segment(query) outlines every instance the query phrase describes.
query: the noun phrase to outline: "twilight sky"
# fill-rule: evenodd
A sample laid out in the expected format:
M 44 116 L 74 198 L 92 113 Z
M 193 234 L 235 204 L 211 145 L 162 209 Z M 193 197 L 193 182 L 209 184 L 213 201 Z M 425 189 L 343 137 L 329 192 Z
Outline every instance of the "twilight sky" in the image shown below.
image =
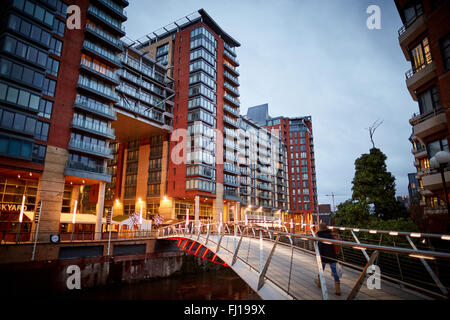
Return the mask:
M 398 42 L 398 30 L 402 24 L 393 0 L 278 0 L 274 1 L 238 0 L 219 1 L 215 0 L 167 0 L 163 1 L 131 0 L 128 9 L 128 20 L 125 24 L 128 38 L 136 39 L 202 8 L 228 33 L 242 44 L 237 50 L 240 74 L 241 114 L 246 114 L 248 107 L 268 103 L 270 116 L 312 116 L 319 203 L 331 203 L 331 197 L 325 196 L 334 192 L 336 204 L 350 198 L 355 159 L 370 150 L 371 144 L 367 128 L 377 119 L 384 121 L 374 135 L 375 145 L 387 155 L 387 168 L 395 176 L 397 195 L 407 195 L 407 173 L 415 171 L 409 138 L 412 130 L 408 120 L 419 108 L 409 94 L 405 84 L 405 72 L 411 67 L 403 55 Z M 381 10 L 381 30 L 369 30 L 366 25 L 368 5 L 377 4 Z

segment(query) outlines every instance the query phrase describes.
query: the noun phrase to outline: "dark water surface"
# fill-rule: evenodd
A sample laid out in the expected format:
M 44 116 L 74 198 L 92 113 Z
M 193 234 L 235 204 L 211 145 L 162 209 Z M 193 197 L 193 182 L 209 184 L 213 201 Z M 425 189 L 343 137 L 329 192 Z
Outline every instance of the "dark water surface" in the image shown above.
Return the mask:
M 192 274 L 178 275 L 167 278 L 151 280 L 134 284 L 123 284 L 111 285 L 95 288 L 89 288 L 73 291 L 60 296 L 60 298 L 94 299 L 146 300 L 262 300 L 240 277 L 229 268 L 224 268 L 217 271 L 204 271 Z

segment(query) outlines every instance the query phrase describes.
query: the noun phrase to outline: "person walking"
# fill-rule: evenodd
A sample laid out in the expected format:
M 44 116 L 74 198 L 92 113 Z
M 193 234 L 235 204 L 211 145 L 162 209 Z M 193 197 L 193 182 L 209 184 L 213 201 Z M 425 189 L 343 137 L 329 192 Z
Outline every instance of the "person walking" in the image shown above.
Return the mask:
M 339 296 L 341 295 L 340 284 L 340 280 L 336 269 L 337 259 L 333 244 L 326 244 L 320 241 L 318 242 L 319 252 L 321 257 L 322 265 L 323 270 L 325 270 L 326 264 L 330 264 L 330 269 L 331 267 L 333 277 L 335 281 L 335 294 Z M 316 237 L 323 238 L 333 239 L 332 231 L 328 229 L 327 225 L 324 223 L 319 223 L 319 230 Z M 318 277 L 315 281 L 316 285 L 319 287 L 321 286 L 319 274 Z

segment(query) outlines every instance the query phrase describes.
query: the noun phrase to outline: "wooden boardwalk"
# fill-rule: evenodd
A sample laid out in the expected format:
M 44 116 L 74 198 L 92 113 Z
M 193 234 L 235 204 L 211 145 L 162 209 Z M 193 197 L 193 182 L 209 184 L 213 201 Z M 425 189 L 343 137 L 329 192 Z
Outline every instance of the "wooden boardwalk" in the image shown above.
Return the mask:
M 190 235 L 186 234 L 186 238 L 197 241 L 219 256 L 224 261 L 256 292 L 264 299 L 271 299 L 275 300 L 284 299 L 313 300 L 323 300 L 322 291 L 314 282 L 318 274 L 316 255 L 278 242 L 266 274 L 264 285 L 261 289 L 257 290 L 260 266 L 260 239 L 243 237 L 238 253 L 236 264 L 232 265 L 233 254 L 240 238 L 224 234 L 220 244 L 220 250 L 216 252 L 219 236 L 211 234 L 205 246 L 206 235 Z M 381 289 L 369 289 L 364 282 L 355 300 L 422 300 L 430 298 L 414 291 L 402 288 L 397 284 L 381 279 Z M 324 272 L 325 279 L 329 300 L 345 300 L 359 277 L 360 271 L 345 267 L 341 283 L 341 296 L 335 295 L 335 286 L 329 265 L 327 265 Z M 262 240 L 262 264 L 264 265 L 273 247 L 273 242 L 268 240 Z

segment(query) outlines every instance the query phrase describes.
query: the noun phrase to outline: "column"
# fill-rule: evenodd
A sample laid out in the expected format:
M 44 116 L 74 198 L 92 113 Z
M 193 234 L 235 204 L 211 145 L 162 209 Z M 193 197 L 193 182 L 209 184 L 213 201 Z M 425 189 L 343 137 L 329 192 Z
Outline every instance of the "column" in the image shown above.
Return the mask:
M 64 171 L 68 156 L 67 150 L 51 146 L 47 146 L 47 149 L 44 166 L 44 170 L 39 180 L 37 196 L 37 201 L 41 200 L 41 207 L 40 230 L 38 237 L 38 241 L 48 241 L 49 237 L 49 234 L 59 234 L 60 219 L 65 180 Z
M 104 210 L 105 187 L 106 186 L 105 182 L 99 182 L 98 203 L 97 201 L 96 211 L 97 219 L 96 223 L 95 236 L 95 240 L 99 240 L 101 239 L 102 225 L 102 221 Z
M 224 211 L 223 192 L 224 191 L 223 184 L 221 183 L 216 183 L 216 190 L 215 209 L 215 214 L 216 214 L 215 218 L 218 223 L 220 220 L 225 221 L 224 216 Z
M 194 214 L 195 212 L 195 226 L 198 226 L 199 222 L 199 218 L 200 204 L 200 198 L 197 194 L 195 197 Z

